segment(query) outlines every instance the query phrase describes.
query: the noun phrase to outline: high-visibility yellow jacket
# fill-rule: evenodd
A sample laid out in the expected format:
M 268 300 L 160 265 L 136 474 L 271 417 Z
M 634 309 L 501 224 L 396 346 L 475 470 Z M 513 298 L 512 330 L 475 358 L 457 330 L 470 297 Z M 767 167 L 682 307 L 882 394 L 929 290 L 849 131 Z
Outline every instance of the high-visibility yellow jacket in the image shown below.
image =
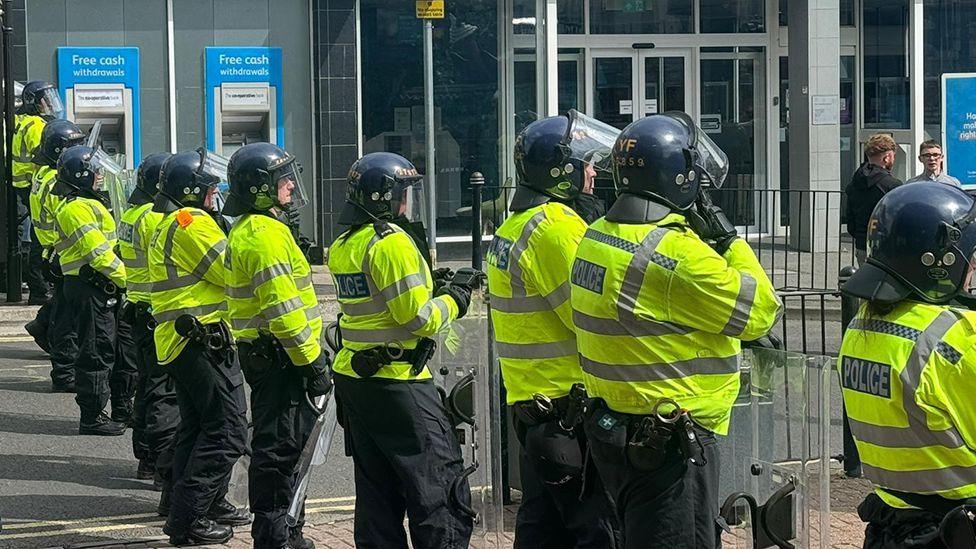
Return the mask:
M 333 362 L 333 372 L 358 378 L 351 367 L 350 360 L 354 351 L 385 345 L 401 346 L 405 349 L 414 349 L 421 337 L 431 337 L 458 317 L 458 306 L 450 296 L 432 297 L 433 281 L 428 265 L 412 240 L 402 229 L 391 223 L 379 234 L 371 223 L 340 235 L 329 249 L 328 265 L 334 279 L 342 316 L 340 323 L 343 346 Z M 403 380 L 432 378 L 426 366 L 416 377 L 410 374 L 411 364 L 398 361 L 382 367 L 374 377 Z
M 17 114 L 15 118 L 15 127 L 12 148 L 13 159 L 12 170 L 12 183 L 15 188 L 27 188 L 31 186 L 34 175 L 38 167 L 33 161 L 34 152 L 41 142 L 41 135 L 46 122 L 43 117 L 35 115 Z
M 43 247 L 53 247 L 58 237 L 54 222 L 55 214 L 64 200 L 52 191 L 56 182 L 56 170 L 48 166 L 40 166 L 34 176 L 29 202 L 31 220 L 39 242 Z
M 689 411 L 698 424 L 720 434 L 727 434 L 732 406 L 739 391 L 739 364 L 740 340 L 757 339 L 769 331 L 779 317 L 781 305 L 773 287 L 747 242 L 736 239 L 722 257 L 691 231 L 683 215 L 672 213 L 656 224 L 620 224 L 600 218 L 588 229 L 578 248 L 571 275 L 571 297 L 582 370 L 589 396 L 603 398 L 611 409 L 624 413 L 649 414 L 660 399 L 670 398 Z
M 273 335 L 281 344 L 295 366 L 305 366 L 317 360 L 322 352 L 320 343 L 322 320 L 312 282 L 310 266 L 287 226 L 270 216 L 259 214 L 247 214 L 236 222 L 229 235 L 225 256 L 229 320 L 235 340 L 242 342 L 256 340 L 260 333 Z
M 950 499 L 976 498 L 976 423 L 972 395 L 976 393 L 976 312 L 905 300 L 886 314 L 874 314 L 864 304 L 849 325 L 841 346 L 838 365 L 846 409 L 866 477 L 872 481 L 880 497 L 891 506 L 904 508 L 910 506 L 884 489 L 919 494 L 935 494 Z
M 118 231 L 119 239 L 119 253 L 126 267 L 127 279 L 127 298 L 131 301 L 149 303 L 151 288 L 148 261 L 148 252 L 156 227 L 163 218 L 163 214 L 152 211 L 152 203 L 131 206 L 122 213 Z
M 107 277 L 120 288 L 126 288 L 126 273 L 124 265 L 114 250 L 117 241 L 115 221 L 111 214 L 101 202 L 88 198 L 73 196 L 65 199 L 55 216 L 55 227 L 59 237 L 54 245 L 58 254 L 62 272 L 66 276 L 79 274 L 80 269 L 85 265 L 89 265 L 95 270 Z
M 184 314 L 190 314 L 203 324 L 222 322 L 226 319 L 227 305 L 225 291 L 226 272 L 224 264 L 225 236 L 212 217 L 203 210 L 195 208 L 184 208 L 166 214 L 157 226 L 149 251 L 150 301 L 153 315 L 157 324 L 154 334 L 158 363 L 168 364 L 177 358 L 188 341 L 177 334 L 174 325 L 175 320 Z
M 495 345 L 506 387 L 508 404 L 529 400 L 537 393 L 554 399 L 566 395 L 574 383 L 583 382 L 578 355 L 570 302 L 570 268 L 578 245 L 586 231 L 586 223 L 568 206 L 553 201 L 511 215 L 497 230 L 486 258 L 492 320 L 494 329 Z

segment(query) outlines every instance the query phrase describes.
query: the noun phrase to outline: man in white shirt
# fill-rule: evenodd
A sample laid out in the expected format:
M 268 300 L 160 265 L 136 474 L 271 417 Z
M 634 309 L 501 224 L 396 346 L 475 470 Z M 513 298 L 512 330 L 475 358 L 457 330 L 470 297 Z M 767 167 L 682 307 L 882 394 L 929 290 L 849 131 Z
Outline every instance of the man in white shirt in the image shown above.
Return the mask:
M 906 183 L 926 182 L 938 182 L 953 185 L 957 187 L 961 186 L 960 181 L 944 172 L 943 167 L 944 158 L 943 151 L 941 144 L 934 140 L 927 140 L 920 145 L 919 160 L 924 165 L 924 171 L 919 175 L 907 181 Z

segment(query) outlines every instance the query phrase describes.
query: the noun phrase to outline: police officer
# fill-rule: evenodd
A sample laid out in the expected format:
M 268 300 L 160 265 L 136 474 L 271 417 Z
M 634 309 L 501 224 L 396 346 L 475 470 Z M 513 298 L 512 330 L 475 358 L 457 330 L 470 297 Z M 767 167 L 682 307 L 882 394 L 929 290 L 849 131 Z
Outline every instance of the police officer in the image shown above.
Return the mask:
M 153 338 L 150 298 L 151 288 L 148 263 L 148 252 L 155 230 L 164 215 L 152 210 L 162 164 L 170 157 L 170 153 L 155 153 L 143 159 L 137 171 L 135 187 L 128 199 L 129 206 L 122 215 L 119 231 L 119 250 L 127 272 L 127 302 L 120 313 L 119 332 L 130 331 L 131 337 L 128 345 L 123 344 L 125 337 L 119 336 L 119 355 L 129 355 L 136 366 L 138 374 L 135 390 L 132 442 L 135 457 L 139 460 L 137 479 L 157 479 L 160 485 L 167 483 L 172 463 L 173 444 L 179 420 L 179 412 L 173 380 L 165 368 L 158 366 Z
M 72 337 L 48 337 L 52 334 L 57 335 L 54 324 L 59 315 L 64 315 L 63 322 L 73 322 L 77 311 L 59 306 L 63 301 L 63 286 L 57 259 L 54 253 L 54 247 L 58 239 L 54 217 L 63 200 L 53 191 L 57 178 L 57 161 L 63 151 L 84 142 L 85 135 L 77 125 L 67 120 L 57 119 L 47 124 L 42 132 L 41 142 L 32 159 L 36 167 L 29 200 L 32 224 L 39 244 L 45 249 L 44 275 L 54 284 L 54 296 L 39 308 L 36 318 L 24 326 L 40 347 L 49 352 L 52 364 L 52 392 L 74 392 L 74 363 L 77 352 L 76 340 Z
M 250 517 L 246 510 L 238 510 L 225 499 L 232 466 L 244 452 L 247 433 L 243 378 L 226 321 L 227 308 L 224 257 L 226 238 L 212 216 L 213 197 L 227 167 L 218 157 L 202 150 L 177 153 L 166 160 L 161 169 L 153 210 L 163 214 L 149 249 L 150 302 L 155 323 L 154 336 L 157 360 L 174 378 L 181 417 L 174 452 L 171 486 L 163 485 L 164 493 L 171 489 L 169 514 L 164 530 L 173 544 L 206 543 L 224 543 L 234 535 L 231 526 L 250 523 Z
M 948 185 L 917 186 L 909 185 L 894 189 L 880 200 L 868 223 L 867 241 L 870 252 L 866 262 L 841 289 L 844 293 L 865 300 L 844 335 L 838 363 L 845 405 L 865 475 L 875 487 L 857 510 L 867 525 L 864 547 L 945 547 L 939 540 L 939 524 L 946 512 L 976 497 L 976 417 L 973 413 L 972 395 L 976 388 L 976 313 L 953 304 L 953 300 L 973 307 L 972 281 L 976 248 L 976 203 L 963 191 Z
M 556 116 L 532 122 L 517 136 L 514 154 L 518 185 L 510 205 L 513 214 L 498 228 L 487 256 L 490 300 L 496 350 L 505 382 L 508 404 L 513 407 L 515 430 L 521 444 L 520 463 L 523 496 L 515 528 L 515 547 L 608 548 L 617 547 L 616 519 L 611 501 L 595 470 L 585 468 L 586 439 L 577 417 L 566 417 L 570 410 L 582 411 L 573 398 L 584 398 L 582 394 L 569 395 L 574 385 L 582 382 L 569 295 L 570 268 L 576 249 L 586 230 L 586 222 L 566 204 L 573 203 L 583 187 L 586 164 L 582 160 L 587 150 L 574 150 L 567 116 Z M 605 144 L 604 158 L 609 157 L 611 141 Z
M 295 157 L 271 143 L 253 143 L 236 150 L 228 165 L 229 196 L 221 212 L 238 218 L 229 235 L 226 254 L 229 314 L 233 335 L 238 342 L 244 374 L 251 388 L 251 407 L 253 426 L 251 460 L 248 473 L 250 509 L 255 514 L 252 532 L 255 547 L 282 548 L 314 548 L 314 543 L 303 538 L 300 525 L 290 531 L 284 520 L 295 489 L 297 462 L 317 416 L 306 401 L 306 394 L 313 398 L 330 392 L 329 360 L 319 343 L 323 324 L 312 283 L 310 266 L 286 222 L 290 212 L 296 212 L 308 202 Z
M 452 486 L 463 504 L 471 498 L 466 480 L 460 480 L 463 466 L 460 448 L 429 370 L 424 365 L 432 348 L 430 337 L 453 320 L 464 316 L 470 301 L 470 287 L 446 282 L 434 296 L 431 271 L 411 237 L 392 221 L 407 208 L 410 187 L 421 178 L 409 160 L 392 153 L 369 153 L 353 164 L 348 175 L 347 200 L 338 223 L 349 226 L 330 246 L 328 264 L 335 282 L 342 316 L 340 322 L 342 348 L 333 362 L 334 380 L 349 451 L 354 460 L 356 490 L 355 541 L 359 547 L 407 547 L 403 526 L 404 512 L 409 520 L 412 546 L 419 549 L 447 549 L 467 547 L 473 522 L 450 502 Z
M 12 152 L 13 156 L 12 171 L 13 176 L 11 182 L 25 208 L 29 208 L 29 194 L 38 165 L 33 162 L 33 156 L 41 142 L 44 126 L 49 121 L 62 116 L 63 108 L 56 88 L 53 84 L 42 81 L 31 81 L 26 84 L 21 93 L 21 106 L 15 118 Z M 26 279 L 29 289 L 28 304 L 35 305 L 46 303 L 48 297 L 48 285 L 43 275 L 42 245 L 38 240 L 36 233 L 31 233 L 31 244 Z
M 612 152 L 613 176 L 619 197 L 605 216 L 591 225 L 578 248 L 571 272 L 573 315 L 586 389 L 597 400 L 584 425 L 594 461 L 617 506 L 625 548 L 709 548 L 719 544 L 716 530 L 719 460 L 714 434 L 726 434 L 739 386 L 738 358 L 741 340 L 760 339 L 776 322 L 781 306 L 773 288 L 751 248 L 700 190 L 703 183 L 720 186 L 727 171 L 727 158 L 683 113 L 646 116 L 624 128 Z
M 76 400 L 81 412 L 79 434 L 104 435 L 122 435 L 126 425 L 112 421 L 103 411 L 109 399 L 109 380 L 115 361 L 116 308 L 126 284 L 125 267 L 114 251 L 116 240 L 116 224 L 106 205 L 103 170 L 114 169 L 103 151 L 80 145 L 62 151 L 57 164 L 57 181 L 52 191 L 64 200 L 56 214 L 54 222 L 58 235 L 55 245 L 64 279 L 63 286 L 64 302 L 58 305 L 66 314 L 58 314 L 55 330 L 56 337 L 77 340 L 77 352 L 74 361 Z

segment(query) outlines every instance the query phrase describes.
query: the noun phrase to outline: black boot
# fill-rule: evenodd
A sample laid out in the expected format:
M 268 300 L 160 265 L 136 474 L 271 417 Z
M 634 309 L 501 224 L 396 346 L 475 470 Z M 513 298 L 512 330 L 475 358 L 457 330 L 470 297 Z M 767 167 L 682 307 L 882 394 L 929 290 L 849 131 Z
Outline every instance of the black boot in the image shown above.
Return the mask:
M 136 478 L 142 480 L 150 480 L 155 478 L 155 463 L 147 459 L 140 459 L 138 465 L 136 474 Z
M 112 421 L 103 411 L 93 418 L 87 418 L 83 416 L 80 423 L 79 432 L 80 435 L 112 436 L 119 436 L 125 434 L 126 425 Z
M 111 419 L 116 422 L 121 423 L 127 426 L 131 425 L 133 417 L 133 405 L 131 401 L 117 404 L 112 403 Z
M 33 338 L 35 342 L 41 349 L 47 353 L 50 353 L 50 343 L 47 334 L 47 328 L 35 319 L 29 322 L 25 325 L 25 329 L 29 335 Z
M 160 495 L 160 499 L 157 508 L 157 514 L 162 517 L 168 517 L 170 509 L 170 498 L 172 489 L 169 483 L 163 483 Z
M 290 549 L 315 549 L 314 541 L 304 538 L 301 527 L 296 527 L 294 528 L 289 528 L 289 534 L 287 548 Z
M 245 508 L 239 509 L 225 499 L 220 499 L 212 505 L 207 515 L 207 518 L 223 525 L 240 526 L 246 525 L 250 523 L 252 519 L 251 515 Z
M 181 534 L 176 534 L 169 532 L 164 526 L 164 533 L 170 536 L 169 543 L 176 546 L 223 544 L 230 540 L 233 536 L 233 530 L 230 526 L 220 525 L 211 520 L 202 518 L 193 522 L 187 531 Z

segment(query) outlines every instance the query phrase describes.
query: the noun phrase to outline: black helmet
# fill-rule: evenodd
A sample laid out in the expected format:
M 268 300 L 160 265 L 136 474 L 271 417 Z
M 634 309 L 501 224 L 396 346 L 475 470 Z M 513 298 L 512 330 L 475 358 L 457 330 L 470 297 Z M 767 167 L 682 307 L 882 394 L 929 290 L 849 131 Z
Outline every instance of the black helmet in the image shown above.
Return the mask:
M 85 140 L 85 135 L 81 128 L 73 122 L 63 119 L 55 119 L 45 124 L 41 134 L 41 141 L 34 154 L 32 162 L 37 165 L 55 168 L 62 151 L 74 146 L 84 144 Z
M 402 156 L 386 152 L 376 152 L 364 155 L 351 166 L 347 181 L 346 203 L 340 214 L 338 224 L 349 225 L 356 225 L 380 219 L 392 219 L 398 215 L 400 204 L 408 188 L 422 178 L 412 163 Z
M 237 150 L 230 159 L 228 165 L 229 193 L 221 213 L 230 216 L 238 216 L 251 211 L 263 212 L 275 207 L 285 213 L 296 211 L 308 202 L 300 177 L 300 168 L 295 157 L 274 144 L 263 142 L 246 145 Z
M 659 209 L 660 217 L 673 210 L 684 211 L 691 207 L 698 196 L 701 185 L 721 186 L 728 171 L 728 159 L 705 133 L 698 128 L 685 113 L 670 112 L 644 117 L 630 124 L 621 132 L 613 149 L 613 179 L 620 198 L 608 214 L 608 218 L 612 217 L 613 210 L 619 210 L 634 201 L 628 198 L 634 196 L 649 200 L 663 207 Z
M 976 202 L 960 189 L 944 184 L 910 185 L 899 187 L 886 194 L 878 203 L 869 219 L 867 231 L 868 259 L 841 289 L 847 294 L 880 303 L 893 303 L 909 298 L 937 304 L 946 303 L 954 298 L 971 297 L 965 285 L 976 251 Z
M 514 162 L 518 179 L 518 185 L 509 207 L 514 211 L 520 211 L 553 200 L 569 202 L 579 195 L 584 186 L 588 166 L 593 168 L 595 178 L 597 170 L 609 174 L 609 155 L 619 130 L 582 114 L 575 110 L 571 110 L 564 116 L 548 117 L 531 123 L 517 136 L 514 148 Z
M 215 188 L 226 175 L 226 160 L 219 156 L 201 148 L 194 151 L 181 152 L 173 155 L 164 162 L 159 173 L 158 189 L 152 209 L 157 212 L 168 213 L 184 207 L 193 207 L 203 209 L 210 209 L 205 204 L 211 188 Z
M 44 81 L 36 80 L 25 83 L 21 96 L 22 103 L 20 109 L 23 114 L 38 115 L 47 116 L 53 118 L 60 118 L 64 112 L 60 97 L 55 85 Z
M 56 163 L 57 175 L 57 181 L 53 189 L 54 194 L 61 196 L 67 196 L 77 194 L 102 201 L 106 198 L 97 193 L 94 188 L 96 181 L 96 176 L 99 169 L 95 160 L 96 149 L 83 145 L 79 145 L 64 150 L 60 155 Z
M 130 204 L 137 205 L 145 204 L 153 201 L 158 191 L 159 176 L 162 166 L 172 155 L 171 153 L 163 152 L 152 154 L 144 158 L 138 167 L 136 179 L 136 186 L 130 195 L 128 201 Z

